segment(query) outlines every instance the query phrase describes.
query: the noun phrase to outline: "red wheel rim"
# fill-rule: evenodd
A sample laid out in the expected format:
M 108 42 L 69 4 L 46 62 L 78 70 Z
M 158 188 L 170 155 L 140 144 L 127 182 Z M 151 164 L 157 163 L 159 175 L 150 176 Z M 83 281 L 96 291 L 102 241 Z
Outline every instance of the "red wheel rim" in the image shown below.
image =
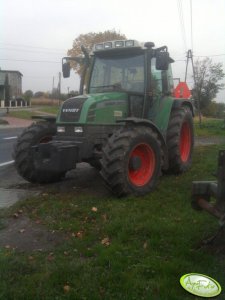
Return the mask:
M 180 155 L 182 162 L 187 162 L 189 158 L 191 149 L 191 132 L 190 127 L 188 122 L 184 122 L 181 129 L 180 140 Z
M 156 160 L 154 152 L 151 147 L 147 144 L 139 144 L 132 150 L 129 158 L 129 162 L 130 162 L 132 158 L 136 157 L 138 158 L 140 162 L 140 166 L 136 169 L 132 169 L 129 165 L 128 169 L 128 173 L 129 179 L 132 184 L 136 186 L 144 186 L 152 178 L 155 168 L 156 164 Z

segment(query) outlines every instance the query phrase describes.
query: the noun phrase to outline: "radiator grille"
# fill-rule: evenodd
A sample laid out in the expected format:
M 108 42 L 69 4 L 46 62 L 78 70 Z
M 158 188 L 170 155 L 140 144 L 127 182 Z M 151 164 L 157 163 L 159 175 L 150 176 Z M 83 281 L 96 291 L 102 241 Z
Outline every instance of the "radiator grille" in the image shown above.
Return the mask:
M 82 108 L 83 105 L 87 98 L 72 98 L 70 99 L 69 99 L 63 103 L 60 116 L 60 121 L 63 122 L 78 122 L 79 120 Z

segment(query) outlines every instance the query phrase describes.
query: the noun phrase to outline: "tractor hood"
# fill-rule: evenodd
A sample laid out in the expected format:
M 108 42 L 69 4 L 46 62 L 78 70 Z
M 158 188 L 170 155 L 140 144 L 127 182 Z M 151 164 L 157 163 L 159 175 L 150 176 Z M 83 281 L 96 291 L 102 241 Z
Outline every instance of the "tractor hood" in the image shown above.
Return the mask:
M 109 93 L 104 93 L 83 95 L 71 98 L 65 101 L 62 105 L 59 113 L 57 119 L 57 124 L 66 123 L 93 124 L 113 124 L 119 119 L 123 119 L 127 117 L 128 107 L 128 97 L 127 93 L 117 92 L 107 92 Z

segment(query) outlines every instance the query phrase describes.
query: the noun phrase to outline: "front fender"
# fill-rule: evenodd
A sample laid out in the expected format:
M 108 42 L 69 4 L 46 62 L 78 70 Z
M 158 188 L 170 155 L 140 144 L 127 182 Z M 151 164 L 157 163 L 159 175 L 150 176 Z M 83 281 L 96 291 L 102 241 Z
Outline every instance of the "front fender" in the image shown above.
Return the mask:
M 32 116 L 32 119 L 37 120 L 35 119 L 39 120 L 42 120 L 53 123 L 56 123 L 56 118 L 55 116 L 45 115 L 35 115 L 37 116 Z

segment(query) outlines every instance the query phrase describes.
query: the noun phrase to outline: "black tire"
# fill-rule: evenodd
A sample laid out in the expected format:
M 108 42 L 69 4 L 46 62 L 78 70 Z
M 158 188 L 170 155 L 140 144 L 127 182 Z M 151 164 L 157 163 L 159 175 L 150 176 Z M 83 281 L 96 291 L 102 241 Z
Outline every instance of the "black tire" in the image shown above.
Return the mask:
M 192 162 L 193 148 L 194 142 L 193 119 L 192 113 L 188 107 L 181 107 L 172 110 L 167 133 L 167 142 L 169 162 L 169 167 L 168 171 L 177 174 L 184 172 L 190 168 Z
M 115 195 L 119 197 L 131 194 L 138 196 L 148 193 L 154 188 L 161 173 L 162 157 L 160 142 L 156 133 L 152 129 L 141 126 L 137 127 L 125 127 L 115 132 L 109 139 L 107 144 L 103 148 L 103 152 L 101 162 L 102 168 L 100 173 L 108 186 Z
M 24 130 L 18 139 L 14 149 L 13 157 L 15 161 L 15 166 L 19 174 L 26 180 L 33 183 L 48 183 L 57 181 L 66 174 L 64 173 L 59 173 L 42 171 L 38 171 L 35 167 L 32 154 L 31 147 L 40 143 L 46 143 L 50 141 L 56 132 L 56 125 L 48 122 L 37 122 L 39 123 L 34 123 L 30 126 Z

